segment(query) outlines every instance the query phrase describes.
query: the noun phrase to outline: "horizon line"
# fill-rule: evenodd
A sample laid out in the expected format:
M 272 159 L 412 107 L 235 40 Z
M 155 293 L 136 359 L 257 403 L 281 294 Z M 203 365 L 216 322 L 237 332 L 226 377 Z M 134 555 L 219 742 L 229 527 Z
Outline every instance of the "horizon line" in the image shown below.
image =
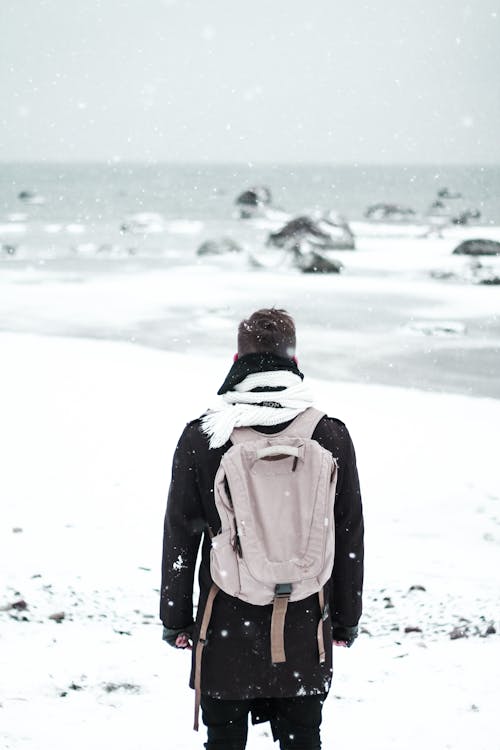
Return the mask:
M 221 166 L 247 168 L 292 166 L 297 167 L 305 166 L 310 167 L 350 167 L 355 168 L 378 167 L 411 168 L 420 167 L 437 168 L 457 167 L 482 168 L 500 168 L 500 162 L 434 162 L 430 161 L 418 162 L 348 161 L 286 161 L 282 160 L 274 161 L 270 160 L 262 161 L 197 160 L 163 159 L 154 160 L 133 158 L 129 159 L 71 159 L 63 160 L 42 158 L 38 159 L 0 159 L 0 166 L 61 165 L 76 165 L 80 166 L 91 165 L 114 167 L 136 165 L 153 167 L 158 166 L 187 166 L 206 167 Z

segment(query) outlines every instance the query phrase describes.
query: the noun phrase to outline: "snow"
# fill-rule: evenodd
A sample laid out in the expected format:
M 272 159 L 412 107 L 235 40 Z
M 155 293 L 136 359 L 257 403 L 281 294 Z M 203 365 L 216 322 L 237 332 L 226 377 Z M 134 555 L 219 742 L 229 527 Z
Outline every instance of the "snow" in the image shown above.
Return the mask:
M 203 738 L 192 734 L 193 693 L 187 687 L 189 655 L 165 645 L 157 617 L 161 539 L 172 452 L 183 425 L 210 404 L 231 359 L 152 350 L 127 343 L 1 332 L 2 369 L 0 447 L 3 468 L 0 474 L 0 608 L 24 600 L 28 607 L 0 611 L 0 746 L 6 750 L 56 750 L 119 747 L 123 750 L 202 747 Z M 500 486 L 497 458 L 500 433 L 500 401 L 401 388 L 309 379 L 320 407 L 347 422 L 356 447 L 364 497 L 367 533 L 367 572 L 363 631 L 352 649 L 335 649 L 333 687 L 324 709 L 323 746 L 393 750 L 493 749 L 497 732 L 499 638 Z M 267 724 L 250 728 L 249 750 L 273 746 Z M 451 639 L 454 628 L 469 637 Z M 62 612 L 66 614 L 60 622 L 48 618 Z M 497 634 L 485 635 L 492 622 Z

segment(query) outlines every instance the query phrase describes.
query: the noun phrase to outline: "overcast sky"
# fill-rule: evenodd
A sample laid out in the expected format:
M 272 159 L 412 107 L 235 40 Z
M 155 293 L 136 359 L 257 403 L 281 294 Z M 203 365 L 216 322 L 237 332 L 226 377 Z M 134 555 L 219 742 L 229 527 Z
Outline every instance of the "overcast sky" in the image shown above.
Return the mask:
M 379 0 L 375 2 L 343 0 L 113 0 L 0 0 L 0 160 L 59 160 L 266 161 L 412 163 L 500 163 L 500 0 Z

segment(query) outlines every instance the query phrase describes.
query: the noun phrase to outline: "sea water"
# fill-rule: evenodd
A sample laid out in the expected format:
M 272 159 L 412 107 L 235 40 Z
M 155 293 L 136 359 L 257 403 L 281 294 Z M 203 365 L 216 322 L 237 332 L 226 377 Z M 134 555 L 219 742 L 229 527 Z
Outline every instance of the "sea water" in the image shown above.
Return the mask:
M 419 214 L 425 214 L 440 188 L 444 187 L 462 194 L 467 204 L 481 212 L 480 224 L 500 224 L 500 167 L 445 166 L 385 166 L 180 164 L 79 164 L 3 164 L 0 173 L 0 242 L 15 248 L 18 257 L 74 257 L 112 248 L 116 254 L 161 255 L 169 251 L 187 252 L 195 250 L 204 239 L 226 235 L 251 243 L 253 236 L 250 225 L 236 218 L 235 200 L 240 192 L 254 185 L 267 185 L 271 190 L 274 206 L 293 216 L 312 211 L 337 211 L 351 221 L 361 219 L 368 205 L 381 202 L 395 203 L 412 208 Z M 138 213 L 158 214 L 147 233 L 123 231 L 129 216 Z M 21 191 L 29 191 L 37 197 L 35 203 L 19 199 Z M 257 233 L 256 242 L 263 240 Z

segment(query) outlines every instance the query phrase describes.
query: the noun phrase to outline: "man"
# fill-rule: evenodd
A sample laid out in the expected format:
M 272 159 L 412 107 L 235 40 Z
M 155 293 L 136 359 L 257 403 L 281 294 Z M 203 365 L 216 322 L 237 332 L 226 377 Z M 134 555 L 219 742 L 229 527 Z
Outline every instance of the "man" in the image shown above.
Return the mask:
M 175 648 L 196 648 L 198 659 L 193 658 L 190 685 L 201 692 L 202 717 L 208 733 L 207 750 L 243 750 L 246 745 L 249 712 L 254 723 L 270 720 L 274 739 L 279 740 L 281 750 L 319 750 L 322 706 L 332 682 L 332 644 L 349 647 L 356 637 L 362 607 L 361 599 L 363 576 L 363 519 L 355 452 L 346 425 L 326 415 L 320 418 L 311 437 L 336 458 L 338 473 L 334 504 L 335 520 L 335 557 L 333 570 L 323 590 L 327 605 L 321 609 L 317 594 L 288 604 L 284 629 L 285 662 L 272 663 L 270 637 L 273 604 L 257 606 L 220 591 L 212 602 L 213 582 L 210 570 L 211 537 L 222 527 L 214 498 L 214 480 L 223 455 L 232 447 L 232 431 L 251 426 L 259 436 L 282 433 L 312 405 L 312 396 L 304 384 L 295 356 L 296 339 L 294 322 L 285 310 L 271 309 L 259 310 L 240 323 L 238 331 L 238 354 L 218 394 L 222 396 L 222 405 L 186 425 L 174 455 L 172 477 L 165 520 L 160 616 L 164 626 L 164 639 Z M 203 535 L 203 544 L 199 575 L 200 596 L 195 623 L 193 619 L 193 583 L 198 550 Z M 324 661 L 318 660 L 319 630 L 324 640 Z

